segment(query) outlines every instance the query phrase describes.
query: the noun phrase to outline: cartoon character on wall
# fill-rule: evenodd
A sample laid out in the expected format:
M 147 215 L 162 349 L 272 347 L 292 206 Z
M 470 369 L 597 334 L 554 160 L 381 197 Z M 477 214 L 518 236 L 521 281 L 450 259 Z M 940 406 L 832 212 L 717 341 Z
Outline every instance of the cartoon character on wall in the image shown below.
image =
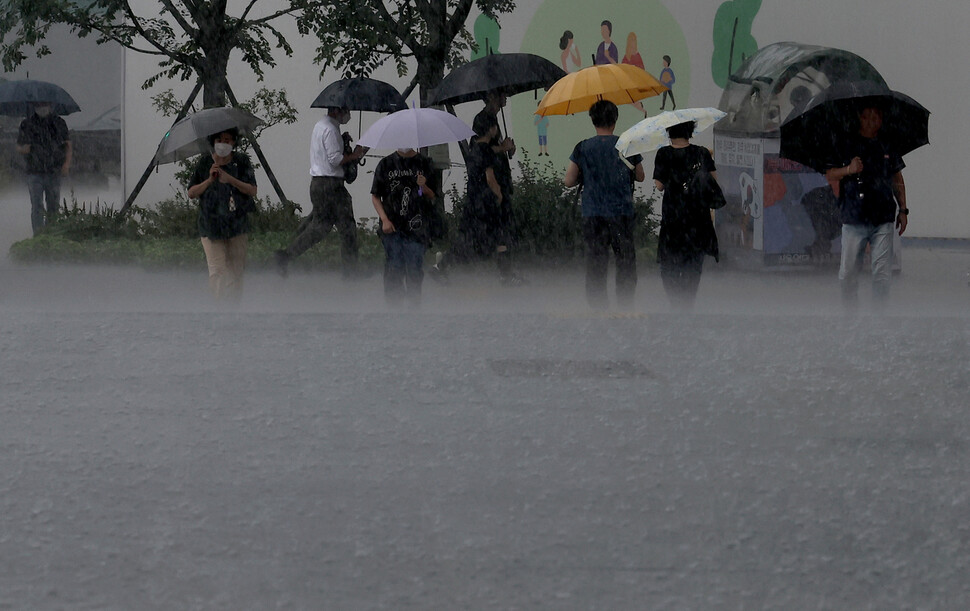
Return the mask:
M 639 53 L 637 36 L 634 32 L 630 32 L 627 37 L 627 42 L 624 56 L 621 63 L 635 66 L 641 69 L 645 69 L 642 58 Z M 646 116 L 647 114 L 641 102 L 631 104 Z
M 560 58 L 562 69 L 568 73 L 582 68 L 582 63 L 579 49 L 574 39 L 574 34 L 569 30 L 565 30 L 560 40 L 559 47 L 562 51 Z M 573 70 L 569 67 L 571 63 Z
M 603 40 L 598 47 L 593 60 L 594 65 L 616 64 L 619 63 L 618 49 L 611 38 L 613 28 L 612 24 L 608 19 L 601 22 L 601 35 Z
M 676 103 L 672 89 L 672 86 L 676 83 L 676 78 L 674 73 L 670 66 L 671 64 L 671 57 L 665 54 L 662 58 L 662 63 L 663 67 L 661 71 L 659 79 L 661 83 L 668 88 L 662 95 L 662 99 L 660 109 L 664 111 L 668 95 L 672 103 L 672 110 L 676 110 Z
M 539 149 L 537 156 L 549 156 L 547 147 L 548 141 L 548 134 L 549 118 L 545 116 L 536 115 L 534 122 L 537 129 L 537 133 Z

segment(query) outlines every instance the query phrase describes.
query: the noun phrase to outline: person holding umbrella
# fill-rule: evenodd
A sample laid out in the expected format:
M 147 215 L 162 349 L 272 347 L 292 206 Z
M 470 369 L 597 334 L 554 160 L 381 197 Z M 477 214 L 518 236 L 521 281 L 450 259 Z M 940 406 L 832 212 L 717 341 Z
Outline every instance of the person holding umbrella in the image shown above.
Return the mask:
M 706 173 L 716 182 L 716 169 L 710 150 L 690 143 L 697 124 L 692 119 L 666 128 L 670 144 L 657 150 L 653 176 L 656 189 L 663 193 L 660 231 L 657 255 L 662 283 L 671 305 L 690 311 L 693 307 L 706 254 L 718 258 L 717 240 L 710 213 L 710 205 L 691 189 L 697 175 Z
M 248 214 L 255 210 L 256 182 L 252 163 L 246 154 L 235 150 L 239 132 L 234 127 L 208 137 L 213 153 L 199 157 L 190 181 L 187 193 L 190 199 L 199 199 L 198 226 L 209 272 L 209 287 L 216 298 L 238 301 L 242 291 L 242 277 L 245 265 L 249 227 Z
M 606 283 L 609 251 L 612 247 L 616 261 L 616 292 L 618 306 L 627 309 L 632 309 L 637 281 L 634 232 L 633 183 L 645 180 L 641 155 L 634 155 L 628 159 L 622 158 L 615 150 L 618 137 L 614 135 L 618 114 L 618 106 L 607 100 L 600 100 L 588 110 L 596 135 L 577 144 L 571 155 L 564 179 L 565 186 L 571 187 L 583 184 L 582 199 L 583 231 L 586 244 L 586 292 L 589 305 L 595 309 L 606 309 L 608 302 Z
M 480 227 L 476 230 L 478 235 L 472 238 L 478 248 L 488 241 L 496 241 L 495 255 L 501 281 L 505 284 L 516 286 L 524 283 L 523 278 L 513 271 L 510 248 L 514 233 L 511 205 L 513 186 L 511 167 L 509 161 L 515 155 L 516 147 L 513 139 L 502 135 L 497 118 L 499 112 L 506 106 L 507 95 L 502 90 L 490 90 L 485 97 L 485 107 L 475 116 L 472 127 L 477 137 L 472 143 L 467 161 L 469 180 L 469 199 L 473 198 L 471 186 L 472 182 L 477 181 L 482 177 L 471 178 L 472 169 L 477 167 L 483 171 L 487 167 L 493 171 L 502 194 L 498 199 L 496 213 L 488 215 L 493 227 Z M 479 145 L 485 143 L 494 155 L 484 154 Z M 477 187 L 475 197 L 480 198 L 485 192 Z M 480 129 L 488 136 L 488 140 L 482 140 L 483 135 Z M 485 235 L 491 236 L 483 241 Z
M 398 150 L 382 159 L 375 169 L 371 192 L 372 202 L 380 220 L 380 236 L 385 252 L 384 283 L 385 298 L 390 307 L 399 307 L 406 300 L 410 307 L 420 306 L 424 254 L 431 242 L 431 216 L 435 214 L 434 201 L 438 190 L 434 182 L 435 173 L 430 159 L 411 148 Z
M 311 175 L 310 194 L 312 211 L 289 246 L 275 253 L 276 262 L 281 275 L 287 276 L 289 262 L 323 239 L 335 226 L 341 238 L 341 253 L 344 279 L 355 276 L 358 252 L 357 231 L 352 199 L 344 183 L 345 165 L 355 163 L 364 155 L 365 151 L 360 145 L 350 152 L 345 152 L 345 146 L 340 127 L 350 121 L 351 113 L 348 107 L 329 107 L 326 117 L 319 120 L 312 131 L 310 151 L 310 171 Z
M 31 206 L 31 224 L 35 237 L 41 229 L 52 221 L 59 209 L 61 177 L 68 175 L 72 159 L 72 148 L 68 130 L 65 120 L 53 112 L 51 102 L 36 102 L 33 106 L 29 116 L 21 122 L 16 143 L 16 151 L 25 157 L 28 190 Z
M 858 115 L 859 126 L 857 137 L 846 142 L 844 150 L 840 152 L 842 163 L 825 171 L 826 178 L 839 186 L 838 195 L 842 219 L 842 254 L 839 274 L 843 305 L 851 312 L 858 306 L 858 279 L 867 245 L 870 249 L 873 284 L 873 302 L 876 309 L 882 310 L 888 301 L 893 251 L 893 234 L 894 226 L 902 236 L 909 222 L 904 179 L 901 172 L 905 165 L 900 155 L 880 139 L 884 111 L 877 105 L 864 104 Z

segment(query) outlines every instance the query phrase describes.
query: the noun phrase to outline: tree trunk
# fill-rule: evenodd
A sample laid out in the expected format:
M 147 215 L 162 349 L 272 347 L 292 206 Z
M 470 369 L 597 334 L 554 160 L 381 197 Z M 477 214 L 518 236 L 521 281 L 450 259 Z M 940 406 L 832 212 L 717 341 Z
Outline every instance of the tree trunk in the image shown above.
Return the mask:
M 206 62 L 199 77 L 203 84 L 203 103 L 206 108 L 212 107 L 225 106 L 226 102 L 227 73 L 229 54 L 229 49 L 215 49 L 206 51 Z

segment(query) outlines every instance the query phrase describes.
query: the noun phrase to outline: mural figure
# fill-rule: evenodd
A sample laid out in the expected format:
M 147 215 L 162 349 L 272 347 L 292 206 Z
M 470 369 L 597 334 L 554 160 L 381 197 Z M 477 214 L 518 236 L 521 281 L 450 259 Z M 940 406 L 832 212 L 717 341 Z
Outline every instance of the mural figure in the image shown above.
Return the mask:
M 638 51 L 637 35 L 633 32 L 629 32 L 627 40 L 626 48 L 622 63 L 636 66 L 642 69 L 645 69 L 643 61 Z M 646 116 L 648 115 L 640 101 L 631 104 Z
M 568 64 L 572 63 L 573 68 L 578 69 L 582 68 L 582 64 L 578 47 L 575 42 L 573 33 L 567 29 L 561 37 L 559 46 L 562 51 L 561 56 L 561 66 L 564 71 L 568 73 L 573 71 Z
M 549 118 L 546 116 L 542 116 L 536 115 L 534 122 L 535 126 L 536 124 L 539 149 L 538 156 L 549 156 L 547 147 Z
M 594 65 L 616 64 L 619 63 L 618 49 L 611 39 L 612 31 L 612 23 L 608 20 L 604 20 L 601 24 L 601 34 L 604 41 L 598 46 L 596 54 L 593 58 Z
M 676 79 L 673 71 L 670 67 L 671 59 L 670 55 L 664 55 L 662 59 L 663 67 L 660 76 L 660 82 L 669 89 L 663 92 L 661 105 L 660 109 L 664 111 L 668 95 L 672 103 L 672 110 L 676 110 L 676 103 L 672 89 L 672 87 L 675 83 Z
M 643 61 L 638 51 L 638 47 L 637 36 L 633 31 L 628 34 L 625 53 L 621 63 L 628 64 L 636 66 L 644 70 L 645 68 Z

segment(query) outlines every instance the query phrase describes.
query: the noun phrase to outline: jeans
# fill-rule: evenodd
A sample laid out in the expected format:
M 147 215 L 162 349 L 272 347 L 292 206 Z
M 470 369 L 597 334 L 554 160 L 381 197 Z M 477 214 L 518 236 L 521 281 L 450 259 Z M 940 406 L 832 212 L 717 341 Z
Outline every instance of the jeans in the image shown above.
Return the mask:
M 892 269 L 894 223 L 890 222 L 878 225 L 866 224 L 843 224 L 842 229 L 842 250 L 839 276 L 841 283 L 842 303 L 847 309 L 854 310 L 858 304 L 858 284 L 867 244 L 870 248 L 873 304 L 876 309 L 883 309 L 888 300 Z
M 31 207 L 31 224 L 35 236 L 41 228 L 51 221 L 58 211 L 60 203 L 60 173 L 48 173 L 46 174 L 27 174 L 26 179 Z M 46 198 L 46 216 L 45 213 L 45 196 Z
M 381 237 L 386 255 L 384 273 L 384 286 L 385 298 L 389 306 L 401 306 L 406 298 L 408 305 L 415 306 L 420 305 L 421 297 L 421 288 L 424 274 L 423 265 L 426 246 L 421 242 L 395 231 L 389 234 L 382 233 Z
M 616 268 L 616 293 L 618 306 L 627 309 L 633 307 L 635 290 L 637 282 L 636 255 L 634 240 L 634 220 L 632 216 L 612 217 L 593 216 L 584 218 L 584 235 L 586 247 L 586 291 L 588 304 L 595 309 L 604 309 L 608 306 L 607 285 L 607 273 L 610 247 L 614 253 Z

